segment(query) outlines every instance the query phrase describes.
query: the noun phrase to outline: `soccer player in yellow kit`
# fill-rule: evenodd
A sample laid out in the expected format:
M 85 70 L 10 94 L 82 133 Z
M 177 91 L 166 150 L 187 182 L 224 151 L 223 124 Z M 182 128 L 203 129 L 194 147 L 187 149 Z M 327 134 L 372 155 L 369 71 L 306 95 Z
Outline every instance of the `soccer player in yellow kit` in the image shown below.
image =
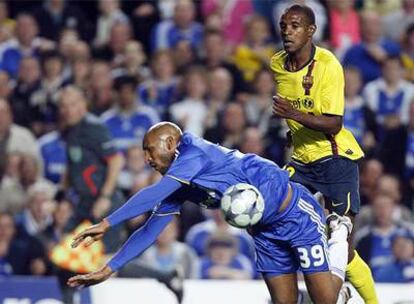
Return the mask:
M 351 132 L 343 127 L 344 103 L 344 77 L 342 67 L 334 55 L 329 51 L 314 45 L 312 39 L 316 29 L 314 13 L 308 6 L 294 5 L 286 10 L 280 21 L 281 36 L 284 49 L 275 54 L 270 61 L 276 83 L 277 94 L 274 98 L 273 107 L 273 113 L 279 117 L 287 119 L 293 148 L 292 160 L 286 167 L 290 173 L 291 179 L 304 185 L 314 192 L 320 191 L 325 196 L 325 206 L 330 212 L 353 217 L 359 212 L 360 205 L 359 190 L 359 176 L 357 160 L 365 156 Z M 366 303 L 378 303 L 374 283 L 371 272 L 368 266 L 352 248 L 349 252 L 348 268 L 346 272 L 348 279 L 357 290 Z

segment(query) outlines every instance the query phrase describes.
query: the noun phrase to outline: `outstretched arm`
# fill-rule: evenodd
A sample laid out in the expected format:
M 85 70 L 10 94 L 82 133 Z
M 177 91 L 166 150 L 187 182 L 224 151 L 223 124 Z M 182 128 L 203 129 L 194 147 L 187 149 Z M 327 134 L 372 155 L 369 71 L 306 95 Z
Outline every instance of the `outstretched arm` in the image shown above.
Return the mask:
M 163 177 L 159 182 L 151 186 L 145 188 L 137 193 L 126 202 L 125 204 L 99 223 L 89 227 L 74 237 L 72 245 L 73 248 L 77 247 L 79 244 L 84 243 L 84 245 L 88 246 L 94 242 L 102 238 L 106 231 L 112 226 L 116 225 L 125 220 L 135 217 L 153 209 L 165 199 L 181 187 L 181 183 L 169 177 Z
M 159 209 L 156 210 L 142 227 L 133 233 L 122 247 L 104 267 L 97 271 L 87 274 L 74 276 L 68 280 L 68 285 L 72 287 L 95 285 L 106 280 L 116 271 L 131 260 L 140 254 L 154 242 L 158 236 L 173 218 L 176 213 L 177 215 L 182 204 L 178 203 L 162 203 Z

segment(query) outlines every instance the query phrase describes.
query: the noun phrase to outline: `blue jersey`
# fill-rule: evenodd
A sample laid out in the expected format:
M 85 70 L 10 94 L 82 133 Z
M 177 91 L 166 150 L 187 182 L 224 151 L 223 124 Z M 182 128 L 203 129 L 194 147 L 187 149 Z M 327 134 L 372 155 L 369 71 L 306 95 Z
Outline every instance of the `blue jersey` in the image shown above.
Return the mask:
M 192 192 L 187 192 L 185 199 L 198 203 L 202 206 L 208 208 L 218 208 L 222 195 L 229 187 L 238 183 L 247 183 L 256 187 L 262 193 L 265 203 L 265 207 L 263 216 L 261 220 L 263 224 L 269 223 L 275 220 L 274 216 L 277 212 L 286 196 L 288 191 L 289 176 L 287 171 L 281 169 L 274 163 L 270 161 L 253 154 L 244 154 L 236 150 L 231 150 L 205 140 L 188 133 L 184 133 L 177 151 L 177 157 L 173 162 L 166 175 L 194 189 Z M 200 192 L 206 193 L 207 195 L 200 196 Z M 204 198 L 200 202 L 200 197 Z
M 55 131 L 43 135 L 38 141 L 40 149 L 41 154 L 44 162 L 44 176 L 48 179 L 55 183 L 59 183 L 65 171 L 67 158 L 66 153 L 66 146 L 59 133 Z
M 222 196 L 228 187 L 240 183 L 247 183 L 256 187 L 262 194 L 265 204 L 264 213 L 259 223 L 251 227 L 249 231 L 254 240 L 256 252 L 256 268 L 266 276 L 294 273 L 299 269 L 306 273 L 328 271 L 329 267 L 326 251 L 326 237 L 324 225 L 324 212 L 320 205 L 303 186 L 289 181 L 288 172 L 279 168 L 275 163 L 253 154 L 243 154 L 236 150 L 231 150 L 212 143 L 188 133 L 184 133 L 178 145 L 175 158 L 165 175 L 159 182 L 138 192 L 122 207 L 106 218 L 111 226 L 148 211 L 152 214 L 145 224 L 130 237 L 121 249 L 107 265 L 115 271 L 151 245 L 172 219 L 174 214 L 178 214 L 184 201 L 191 201 L 205 208 L 218 208 Z M 279 210 L 289 191 L 289 184 L 292 190 L 292 195 L 288 205 L 283 211 Z
M 111 109 L 102 114 L 101 117 L 102 121 L 107 125 L 112 137 L 116 148 L 120 151 L 126 151 L 131 145 L 139 145 L 141 146 L 144 135 L 151 126 L 159 121 L 158 113 L 151 108 L 142 106 L 128 114 L 124 113 L 118 109 Z

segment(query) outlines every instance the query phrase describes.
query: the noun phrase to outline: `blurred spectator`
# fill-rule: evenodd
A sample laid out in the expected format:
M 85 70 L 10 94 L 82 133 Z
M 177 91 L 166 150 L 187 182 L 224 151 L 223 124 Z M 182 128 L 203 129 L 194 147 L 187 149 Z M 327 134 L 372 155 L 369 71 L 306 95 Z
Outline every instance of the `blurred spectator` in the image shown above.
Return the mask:
M 178 223 L 176 219 L 167 225 L 167 226 L 159 236 L 154 244 L 139 257 L 139 262 L 160 271 L 166 271 L 170 272 L 179 267 L 184 271 L 184 277 L 187 279 L 193 279 L 197 278 L 198 264 L 198 258 L 193 249 L 186 244 L 177 241 L 178 233 Z
M 250 0 L 240 1 L 230 1 L 208 0 L 203 0 L 201 3 L 201 10 L 205 20 L 212 16 L 217 16 L 219 29 L 223 31 L 225 41 L 232 47 L 234 47 L 242 41 L 245 33 L 244 28 L 244 24 L 249 16 L 253 13 L 253 8 Z
M 47 273 L 47 268 L 44 248 L 38 240 L 30 236 L 23 238 L 18 238 L 16 235 L 16 229 L 14 220 L 11 214 L 0 212 L 0 277 L 12 275 L 43 275 Z
M 193 49 L 190 42 L 187 40 L 180 40 L 176 45 L 173 50 L 174 62 L 175 60 L 176 68 L 176 74 L 180 76 L 184 75 L 191 66 L 195 64 L 197 58 L 196 50 Z
M 62 240 L 66 232 L 65 230 L 74 211 L 72 202 L 64 197 L 57 197 L 55 203 L 56 205 L 53 211 L 52 217 L 52 221 L 44 230 L 39 237 L 47 251 L 49 251 Z
M 41 162 L 38 145 L 32 133 L 27 129 L 23 127 L 17 125 L 13 123 L 13 117 L 8 101 L 0 98 L 0 177 L 2 177 L 4 173 L 6 155 L 10 153 L 20 152 L 24 153 L 28 153 L 34 156 Z
M 342 0 L 340 1 L 332 0 L 327 1 L 329 13 L 329 31 L 330 37 L 329 41 L 335 52 L 338 58 L 342 58 L 344 53 L 351 45 L 359 43 L 361 38 L 360 35 L 360 22 L 359 17 L 354 7 L 355 0 Z
M 225 108 L 230 101 L 232 97 L 233 80 L 231 75 L 228 70 L 222 67 L 218 67 L 210 71 L 209 76 L 209 94 L 207 103 L 208 105 L 208 111 L 206 119 L 206 128 L 213 128 L 218 126 L 221 117 Z
M 2 1 L 1 3 L 0 1 L 0 43 L 1 43 L 8 40 L 12 38 L 14 33 L 16 24 L 15 20 L 14 20 L 9 17 L 9 13 L 8 4 L 6 1 Z
M 388 15 L 397 10 L 401 7 L 401 0 L 389 0 L 385 1 L 381 0 L 363 0 L 362 3 L 362 9 L 368 11 L 372 11 L 382 16 Z
M 254 80 L 252 84 L 252 94 L 249 94 L 241 100 L 244 104 L 245 111 L 248 124 L 251 125 L 257 126 L 261 133 L 264 134 L 266 133 L 269 127 L 269 122 L 272 116 L 272 110 L 271 112 L 272 102 L 272 97 L 275 93 L 275 88 L 273 76 L 272 72 L 266 69 L 263 69 L 256 72 Z
M 104 112 L 111 108 L 114 102 L 113 81 L 111 73 L 111 69 L 108 63 L 104 61 L 98 60 L 92 63 L 90 75 L 90 82 L 88 88 L 88 98 L 90 102 L 89 108 L 92 113 L 99 116 Z
M 125 45 L 123 56 L 123 61 L 118 68 L 112 70 L 112 74 L 115 79 L 122 76 L 129 76 L 134 77 L 136 82 L 139 83 L 149 78 L 151 73 L 149 68 L 144 65 L 146 61 L 146 56 L 144 52 L 143 48 L 140 42 L 131 40 Z
M 190 247 L 194 249 L 198 256 L 202 256 L 207 255 L 207 241 L 211 235 L 213 235 L 216 231 L 220 231 L 228 233 L 237 239 L 237 252 L 241 253 L 253 261 L 255 256 L 252 240 L 245 230 L 238 229 L 231 226 L 225 221 L 220 210 L 203 210 L 208 218 L 206 221 L 194 225 L 188 232 L 186 236 L 185 241 Z
M 67 178 L 64 182 L 65 189 L 71 188 L 76 194 L 78 199 L 72 224 L 74 227 L 86 218 L 95 222 L 100 220 L 110 212 L 119 207 L 123 200 L 121 193 L 116 189 L 117 179 L 123 165 L 123 158 L 116 150 L 106 127 L 98 119 L 87 112 L 87 102 L 83 93 L 75 87 L 68 86 L 62 90 L 59 102 L 59 109 L 64 125 L 63 138 L 66 143 L 68 158 Z M 121 233 L 122 227 L 114 227 L 104 240 L 107 252 L 112 252 L 119 247 L 122 241 Z
M 313 36 L 314 42 L 321 42 L 324 38 L 325 29 L 327 25 L 328 20 L 325 9 L 320 1 L 314 0 L 280 0 L 275 4 L 273 14 L 275 20 L 279 20 L 287 8 L 294 4 L 305 5 L 309 6 L 313 11 L 315 15 L 316 19 L 315 18 L 317 30 Z M 279 24 L 276 24 L 276 30 L 280 37 L 280 29 Z
M 39 32 L 40 36 L 52 40 L 57 40 L 62 30 L 66 28 L 70 28 L 76 30 L 82 37 L 84 39 L 89 41 L 91 38 L 91 25 L 81 9 L 65 0 L 46 0 L 42 6 L 35 10 L 34 14 L 39 25 Z
M 228 55 L 227 45 L 221 33 L 217 31 L 209 31 L 205 33 L 203 46 L 205 51 L 204 58 L 200 62 L 201 64 L 206 66 L 209 71 L 213 71 L 220 67 L 226 69 L 230 74 L 232 82 L 232 87 L 231 94 L 235 94 L 241 91 L 247 91 L 246 85 L 244 81 L 243 76 L 240 70 L 232 63 L 228 59 Z
M 365 84 L 380 77 L 381 71 L 381 65 L 388 56 L 398 56 L 400 52 L 400 48 L 399 45 L 392 41 L 382 37 L 382 26 L 380 17 L 374 11 L 365 11 L 360 14 L 361 36 L 361 42 L 349 48 L 346 52 L 343 59 L 343 66 L 354 66 L 359 68 L 362 76 L 363 82 Z
M 394 129 L 402 125 L 407 125 L 409 117 L 409 107 L 414 98 L 414 85 L 403 79 L 403 69 L 399 57 L 388 57 L 383 61 L 382 68 L 382 77 L 367 84 L 363 92 L 364 98 L 369 109 L 375 113 L 376 122 L 378 126 L 377 135 L 380 141 L 386 136 L 386 131 L 389 129 Z
M 249 17 L 245 24 L 245 30 L 246 34 L 243 40 L 235 49 L 233 57 L 233 60 L 237 68 L 243 72 L 244 80 L 249 83 L 253 81 L 256 74 L 259 70 L 269 65 L 270 60 L 274 53 L 275 47 L 271 41 L 269 25 L 264 17 L 258 15 L 254 15 Z
M 413 236 L 399 235 L 394 238 L 392 245 L 393 260 L 386 264 L 380 269 L 377 272 L 375 278 L 376 282 L 397 283 L 414 283 L 414 241 Z
M 169 106 L 174 102 L 177 94 L 178 78 L 174 75 L 175 67 L 172 54 L 168 51 L 164 50 L 160 50 L 153 54 L 151 61 L 151 69 L 153 74 L 153 78 L 147 80 L 138 86 L 138 96 L 144 105 L 147 105 L 155 109 L 163 121 L 167 118 Z
M 403 39 L 403 35 L 406 29 L 410 24 L 414 22 L 414 0 L 401 0 L 401 8 L 390 13 L 385 15 L 382 19 L 383 19 L 383 27 L 382 29 L 384 36 L 397 42 L 401 42 Z
M 184 89 L 184 100 L 181 101 L 174 104 L 170 107 L 170 112 L 172 120 L 182 126 L 185 131 L 188 131 L 198 136 L 202 136 L 204 133 L 205 121 L 207 116 L 206 95 L 208 87 L 207 74 L 206 70 L 202 67 L 195 66 L 188 70 L 188 71 L 184 77 L 182 82 Z
M 401 58 L 402 64 L 405 70 L 405 77 L 407 81 L 414 82 L 414 22 L 407 27 L 407 28 L 405 32 L 404 40 L 402 41 L 402 45 L 403 49 L 401 54 Z
M 200 278 L 205 279 L 212 279 L 221 280 L 225 279 L 234 280 L 252 279 L 254 277 L 254 273 L 251 262 L 244 256 L 238 252 L 237 238 L 225 232 L 221 231 L 222 232 L 217 232 L 211 235 L 207 241 L 206 246 L 206 256 L 201 259 L 200 266 Z
M 10 103 L 13 113 L 15 123 L 25 127 L 30 128 L 34 119 L 32 115 L 32 108 L 34 105 L 32 98 L 35 92 L 39 90 L 41 85 L 41 68 L 38 59 L 34 57 L 28 56 L 29 57 L 22 57 L 18 72 L 17 82 L 12 94 Z
M 25 13 L 17 15 L 16 24 L 16 38 L 3 42 L 0 46 L 0 69 L 7 71 L 12 78 L 16 78 L 21 59 L 27 56 L 38 56 L 41 50 L 49 50 L 53 48 L 55 44 L 54 42 L 42 39 L 37 37 L 38 29 L 36 21 L 32 15 Z
M 95 38 L 93 44 L 97 47 L 101 47 L 108 43 L 109 39 L 109 34 L 111 29 L 114 24 L 119 23 L 129 23 L 128 17 L 124 14 L 120 8 L 119 0 L 99 0 L 99 9 L 100 13 L 97 22 L 97 26 Z
M 141 189 L 150 184 L 151 175 L 152 173 L 151 169 L 147 167 L 145 162 L 144 153 L 141 146 L 136 144 L 130 146 L 126 151 L 126 164 L 119 176 L 118 181 L 118 185 L 123 191 L 125 197 L 129 197 L 136 192 L 132 189 Z
M 115 68 L 120 66 L 124 59 L 124 51 L 127 44 L 132 38 L 132 30 L 129 23 L 118 23 L 113 24 L 110 30 L 109 41 L 105 45 L 98 47 L 94 48 L 93 53 L 93 57 L 106 61 L 110 63 L 111 68 Z
M 117 101 L 113 107 L 113 108 L 103 113 L 101 117 L 102 120 L 106 125 L 113 139 L 113 142 L 117 150 L 125 152 L 129 147 L 136 144 L 141 145 L 146 132 L 151 126 L 159 121 L 158 115 L 154 109 L 139 104 L 136 99 L 136 90 L 137 84 L 135 78 L 128 76 L 121 76 L 115 82 L 115 89 L 117 93 L 116 99 Z
M 260 156 L 265 157 L 266 157 L 266 148 L 263 136 L 261 132 L 257 128 L 253 127 L 250 127 L 245 129 L 242 142 L 239 148 L 241 152 L 246 153 L 253 153 Z
M 13 86 L 8 73 L 4 71 L 0 71 L 0 98 L 9 99 L 10 96 L 12 92 Z
M 354 241 L 356 245 L 357 250 L 361 256 L 369 265 L 375 277 L 378 270 L 391 261 L 392 261 L 392 248 L 391 250 L 392 241 L 398 234 L 407 233 L 414 236 L 413 231 L 411 226 L 408 226 L 402 222 L 395 222 L 393 219 L 393 215 L 395 208 L 395 203 L 390 197 L 378 195 L 372 203 L 373 220 L 372 224 L 361 229 L 356 232 Z
M 391 175 L 387 174 L 380 177 L 377 181 L 375 189 L 374 199 L 379 196 L 385 196 L 389 198 L 394 202 L 395 206 L 393 207 L 392 220 L 395 222 L 402 222 L 400 221 L 410 222 L 412 218 L 411 211 L 405 206 L 401 204 L 402 195 L 402 191 L 401 186 L 399 179 Z M 373 210 L 371 206 L 367 205 L 362 207 L 358 216 L 355 223 L 355 227 L 361 227 L 373 224 L 374 218 Z M 370 203 L 372 204 L 372 200 Z
M 355 138 L 365 151 L 368 151 L 374 148 L 376 143 L 375 138 L 375 114 L 366 105 L 364 100 L 360 94 L 362 85 L 362 81 L 360 71 L 355 67 L 348 67 L 344 69 L 345 79 L 345 105 L 344 126 L 351 131 Z
M 365 205 L 370 204 L 373 200 L 376 194 L 377 185 L 378 181 L 383 174 L 383 164 L 376 159 L 367 159 L 362 161 L 361 168 L 360 167 L 361 172 L 360 177 L 360 188 L 361 206 Z
M 62 181 L 66 168 L 66 164 L 67 160 L 65 143 L 64 142 L 59 131 L 53 131 L 46 134 L 39 138 L 38 141 L 39 146 L 44 165 L 44 171 L 43 173 L 44 177 L 56 184 L 58 184 Z
M 239 146 L 242 140 L 243 132 L 247 125 L 246 121 L 245 114 L 243 107 L 239 104 L 235 103 L 231 103 L 226 106 L 220 122 L 217 126 L 213 128 L 207 129 L 204 135 L 206 139 L 215 143 L 219 143 L 224 146 L 229 148 L 233 148 Z
M 53 199 L 55 194 L 55 189 L 46 184 L 36 183 L 31 185 L 27 191 L 27 208 L 24 209 L 22 213 L 17 215 L 16 222 L 20 233 L 24 236 L 30 235 L 31 236 L 36 236 L 44 232 L 47 226 L 52 223 L 52 215 L 56 207 L 56 203 Z
M 29 190 L 36 185 L 43 188 L 41 189 L 53 193 L 55 190 L 55 186 L 50 182 L 45 179 L 42 175 L 42 170 L 37 158 L 32 155 L 21 153 L 9 154 L 7 158 L 8 162 L 8 174 L 3 177 L 0 186 L 0 210 L 10 212 L 16 214 L 24 209 L 29 199 Z M 16 166 L 15 170 L 11 169 L 10 166 Z M 13 171 L 17 171 L 14 174 Z
M 153 28 L 151 45 L 153 51 L 164 49 L 170 49 L 176 46 L 177 43 L 182 40 L 186 40 L 190 41 L 191 45 L 194 49 L 198 49 L 201 45 L 203 33 L 203 28 L 201 24 L 195 21 L 195 8 L 194 3 L 190 0 L 178 0 L 175 4 L 173 19 L 162 21 Z
M 57 109 L 58 95 L 60 90 L 64 85 L 63 71 L 64 65 L 62 56 L 56 51 L 44 53 L 42 56 L 42 80 L 39 89 L 31 94 L 31 111 L 32 121 L 31 128 L 37 137 L 56 129 L 57 124 Z
M 91 63 L 88 59 L 84 58 L 76 58 L 71 64 L 71 76 L 67 79 L 65 80 L 65 84 L 69 84 L 74 85 L 79 88 L 85 91 L 87 91 L 89 87 L 90 83 L 91 69 Z

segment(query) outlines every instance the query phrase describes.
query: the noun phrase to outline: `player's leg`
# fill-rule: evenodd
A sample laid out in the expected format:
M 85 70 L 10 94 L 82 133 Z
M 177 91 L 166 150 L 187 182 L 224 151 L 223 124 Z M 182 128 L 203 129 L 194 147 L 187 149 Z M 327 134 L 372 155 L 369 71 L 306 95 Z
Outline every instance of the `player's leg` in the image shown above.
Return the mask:
M 354 215 L 358 213 L 360 208 L 359 185 L 359 175 L 357 163 L 348 159 L 340 158 L 329 164 L 326 164 L 326 175 L 328 179 L 324 189 L 319 190 L 329 199 L 326 199 L 325 206 L 330 212 L 334 212 L 340 215 L 348 215 L 353 222 Z M 375 286 L 371 271 L 369 267 L 360 257 L 353 246 L 352 238 L 352 234 L 348 241 L 349 245 L 348 265 L 346 271 L 346 275 L 349 281 L 354 287 L 367 304 L 378 304 L 378 299 L 376 295 Z
M 324 212 L 312 195 L 308 192 L 304 192 L 298 204 L 301 214 L 297 215 L 302 219 L 301 224 L 303 233 L 292 242 L 300 263 L 300 267 L 305 276 L 305 281 L 311 298 L 314 303 L 336 303 L 340 291 L 344 281 L 348 255 L 348 246 L 347 239 L 349 234 L 352 230 L 352 225 L 349 218 L 345 218 L 338 217 L 332 220 L 329 226 L 332 228 L 330 241 L 326 242 L 325 221 Z
M 290 274 L 285 274 L 274 276 L 268 275 L 264 277 L 267 287 L 271 296 L 272 302 L 274 304 L 296 304 L 298 301 L 298 295 L 297 276 L 295 272 Z

